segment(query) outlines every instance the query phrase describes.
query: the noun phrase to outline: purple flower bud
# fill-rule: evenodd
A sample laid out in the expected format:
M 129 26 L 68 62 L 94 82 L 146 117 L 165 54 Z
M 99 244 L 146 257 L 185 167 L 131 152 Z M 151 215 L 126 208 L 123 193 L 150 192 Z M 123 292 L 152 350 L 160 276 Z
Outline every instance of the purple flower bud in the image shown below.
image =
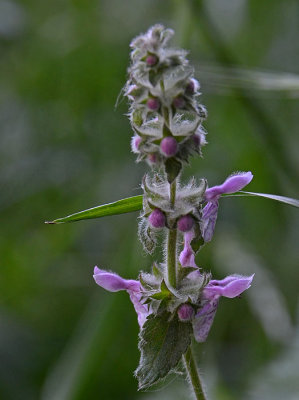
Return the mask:
M 160 103 L 158 99 L 156 98 L 149 98 L 147 101 L 147 106 L 150 110 L 155 111 L 157 111 L 159 109 L 160 105 Z
M 130 85 L 127 90 L 125 94 L 130 100 L 134 100 L 135 98 L 135 93 L 138 88 L 137 85 L 133 84 L 134 85 Z
M 148 160 L 150 164 L 156 164 L 157 162 L 157 155 L 155 153 L 151 153 L 153 154 L 149 154 L 147 157 L 147 161 Z
M 151 226 L 155 228 L 161 228 L 165 227 L 165 221 L 166 221 L 164 213 L 159 209 L 157 207 L 156 210 L 155 208 L 151 214 L 150 214 L 148 219 Z
M 185 99 L 181 96 L 176 97 L 173 101 L 173 106 L 176 108 L 180 109 L 184 108 L 186 104 Z
M 188 83 L 186 87 L 186 93 L 189 94 L 193 94 L 198 90 L 200 85 L 199 86 L 199 82 L 196 79 L 192 78 Z
M 178 148 L 178 145 L 176 139 L 170 136 L 169 137 L 165 137 L 161 142 L 160 146 L 161 150 L 165 156 L 170 157 L 174 156 L 177 152 Z
M 205 138 L 205 133 L 201 132 L 196 132 L 192 137 L 195 145 L 198 147 L 201 147 L 207 144 L 207 142 Z
M 141 138 L 140 136 L 136 135 L 132 137 L 131 144 L 132 151 L 135 153 L 139 153 L 139 150 L 138 149 L 142 139 Z
M 192 215 L 186 215 L 182 217 L 178 220 L 177 226 L 178 228 L 181 232 L 186 232 L 190 231 L 193 227 L 194 223 L 194 219 L 190 216 Z
M 195 236 L 194 230 L 187 231 L 189 232 L 184 233 L 184 247 L 181 253 L 180 252 L 179 260 L 183 268 L 184 267 L 191 267 L 198 268 L 195 262 L 195 257 L 191 244 L 192 241 Z
M 200 147 L 201 143 L 201 136 L 198 134 L 194 134 L 192 137 L 193 140 L 196 146 Z
M 187 322 L 191 320 L 194 314 L 194 310 L 193 307 L 189 304 L 184 304 L 180 306 L 178 310 L 178 316 L 180 321 Z
M 158 60 L 157 56 L 153 55 L 150 55 L 146 57 L 146 62 L 148 66 L 153 66 L 157 64 Z

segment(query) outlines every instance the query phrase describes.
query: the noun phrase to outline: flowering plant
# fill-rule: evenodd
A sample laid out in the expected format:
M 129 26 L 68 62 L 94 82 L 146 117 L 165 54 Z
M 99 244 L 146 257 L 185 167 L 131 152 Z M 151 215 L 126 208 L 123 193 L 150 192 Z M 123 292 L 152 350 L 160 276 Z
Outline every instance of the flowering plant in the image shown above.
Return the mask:
M 140 361 L 135 373 L 140 389 L 148 388 L 176 369 L 182 359 L 197 399 L 206 399 L 191 348 L 191 341 L 204 342 L 211 328 L 221 296 L 232 298 L 237 297 L 252 285 L 253 276 L 231 275 L 219 280 L 213 279 L 211 273 L 203 270 L 196 265 L 196 255 L 213 237 L 221 196 L 254 195 L 273 199 L 299 207 L 299 201 L 280 196 L 240 191 L 254 178 L 251 172 L 235 172 L 220 185 L 209 187 L 206 179 L 193 179 L 185 185 L 180 182 L 181 171 L 192 155 L 202 156 L 202 149 L 206 142 L 206 132 L 202 125 L 207 116 L 206 108 L 199 103 L 199 83 L 194 77 L 194 72 L 187 59 L 186 51 L 167 47 L 173 31 L 157 24 L 131 42 L 131 62 L 128 81 L 123 92 L 130 102 L 129 118 L 134 133 L 131 142 L 132 151 L 137 154 L 137 162 L 146 161 L 151 169 L 151 173 L 145 175 L 142 182 L 143 195 L 104 205 L 52 221 L 51 223 L 61 223 L 140 210 L 139 237 L 146 252 L 153 254 L 159 234 L 166 237 L 162 261 L 154 263 L 150 272 L 140 272 L 138 280 L 124 279 L 115 273 L 95 267 L 93 276 L 96 284 L 111 292 L 126 290 L 137 314 L 140 331 L 139 337 Z

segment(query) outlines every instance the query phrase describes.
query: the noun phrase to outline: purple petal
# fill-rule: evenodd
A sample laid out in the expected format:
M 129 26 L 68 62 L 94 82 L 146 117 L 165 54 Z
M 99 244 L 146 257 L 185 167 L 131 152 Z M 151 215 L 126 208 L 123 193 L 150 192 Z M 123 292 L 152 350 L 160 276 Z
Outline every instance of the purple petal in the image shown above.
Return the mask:
M 248 289 L 251 285 L 254 275 L 249 276 L 233 275 L 227 277 L 222 280 L 211 280 L 205 288 L 204 287 L 203 294 L 204 298 L 210 299 L 215 298 L 220 296 L 224 296 L 230 298 L 238 296 L 244 291 Z
M 212 239 L 217 219 L 218 211 L 218 207 L 219 205 L 217 200 L 215 200 L 207 203 L 205 207 L 203 208 L 202 213 L 202 222 L 201 229 L 203 238 L 205 242 L 209 242 Z
M 197 266 L 195 262 L 195 256 L 193 250 L 191 246 L 191 242 L 195 236 L 194 230 L 190 230 L 184 234 L 184 247 L 181 253 L 180 252 L 179 260 L 182 266 L 185 267 L 193 267 L 197 268 Z
M 217 199 L 223 194 L 235 193 L 243 188 L 251 182 L 253 175 L 250 171 L 246 172 L 241 172 L 233 174 L 226 179 L 223 184 L 209 188 L 205 191 L 205 200 L 209 201 Z
M 129 295 L 130 295 L 130 299 L 134 306 L 135 310 L 137 314 L 138 319 L 138 323 L 141 329 L 147 317 L 150 313 L 148 306 L 141 303 L 141 294 L 131 291 L 128 291 Z
M 140 292 L 140 285 L 139 281 L 132 280 L 128 280 L 121 278 L 118 274 L 99 269 L 98 267 L 95 267 L 93 276 L 97 284 L 107 290 L 112 292 L 116 292 L 122 290 L 132 290 L 130 291 Z
M 191 272 L 187 275 L 187 278 L 190 280 L 195 280 L 199 279 L 202 275 L 200 269 L 201 268 L 196 267 L 197 269 Z
M 114 292 L 122 290 L 126 290 L 130 296 L 130 299 L 134 307 L 137 314 L 139 326 L 142 327 L 146 319 L 150 312 L 148 306 L 143 304 L 141 300 L 142 295 L 140 291 L 140 282 L 135 280 L 127 280 L 122 278 L 115 273 L 110 272 L 103 270 L 101 270 L 97 267 L 95 267 L 93 276 L 97 284 L 105 289 L 109 291 Z
M 212 299 L 211 301 L 207 301 L 202 308 L 199 309 L 192 322 L 193 326 L 194 337 L 197 342 L 204 342 L 206 339 L 211 328 L 217 310 L 219 299 Z

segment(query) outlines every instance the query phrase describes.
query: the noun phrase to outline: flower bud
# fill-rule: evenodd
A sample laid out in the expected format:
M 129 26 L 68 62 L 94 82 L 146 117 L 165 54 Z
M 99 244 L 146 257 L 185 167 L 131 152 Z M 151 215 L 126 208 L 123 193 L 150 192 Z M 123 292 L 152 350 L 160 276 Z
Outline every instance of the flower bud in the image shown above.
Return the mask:
M 148 55 L 146 58 L 146 62 L 148 66 L 153 66 L 157 64 L 158 60 L 157 56 L 153 55 Z
M 192 95 L 193 94 L 198 90 L 200 85 L 199 86 L 199 82 L 196 79 L 192 78 L 188 83 L 186 87 L 186 94 Z
M 186 104 L 185 99 L 181 96 L 176 97 L 173 101 L 173 106 L 176 108 L 180 109 L 184 108 Z
M 164 213 L 159 209 L 157 207 L 156 210 L 155 208 L 151 214 L 150 214 L 148 219 L 151 226 L 155 228 L 163 228 L 165 225 L 165 221 L 166 221 Z
M 150 154 L 147 157 L 147 161 L 151 164 L 156 164 L 158 160 L 157 157 L 158 156 L 154 153 Z
M 140 151 L 138 150 L 142 139 L 141 138 L 140 136 L 136 135 L 132 137 L 131 144 L 132 151 L 135 153 L 137 153 Z
M 191 320 L 194 314 L 194 310 L 192 306 L 189 304 L 184 304 L 180 306 L 178 310 L 178 314 L 179 320 L 183 322 L 187 322 Z
M 193 140 L 195 145 L 198 147 L 201 147 L 207 144 L 207 142 L 205 138 L 205 133 L 201 132 L 196 132 L 192 137 Z
M 160 147 L 162 152 L 165 156 L 170 157 L 174 156 L 177 152 L 178 148 L 178 145 L 176 139 L 170 136 L 169 137 L 165 137 L 161 142 Z
M 178 228 L 181 232 L 187 232 L 191 230 L 194 224 L 194 219 L 190 216 L 192 215 L 186 215 L 182 217 L 178 220 L 177 226 Z
M 160 105 L 160 103 L 158 99 L 156 98 L 149 98 L 146 103 L 148 108 L 153 111 L 157 111 L 159 109 Z
M 138 89 L 137 85 L 133 84 L 129 86 L 128 86 L 127 90 L 125 94 L 130 100 L 134 100 L 135 98 L 136 93 L 138 90 Z

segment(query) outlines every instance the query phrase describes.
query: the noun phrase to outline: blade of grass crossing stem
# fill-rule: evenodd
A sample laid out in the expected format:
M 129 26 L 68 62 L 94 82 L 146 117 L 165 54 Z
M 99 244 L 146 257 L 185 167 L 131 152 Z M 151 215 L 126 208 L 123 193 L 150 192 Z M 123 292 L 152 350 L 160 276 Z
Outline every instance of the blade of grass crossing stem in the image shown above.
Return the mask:
M 59 224 L 78 221 L 80 220 L 100 218 L 105 216 L 109 216 L 138 211 L 142 210 L 143 199 L 142 195 L 132 197 L 123 199 L 115 202 L 102 205 L 72 214 L 68 216 L 56 219 L 52 221 L 47 221 L 46 224 Z M 299 200 L 283 196 L 278 195 L 261 193 L 251 192 L 245 192 L 241 191 L 236 193 L 223 195 L 223 197 L 233 197 L 238 196 L 247 197 L 261 197 L 277 201 L 286 204 L 299 208 Z
M 278 195 L 261 193 L 240 191 L 234 194 L 229 194 L 222 196 L 225 197 L 232 197 L 236 196 L 249 197 L 262 197 L 264 198 L 273 200 L 286 204 L 299 208 L 299 200 L 292 198 L 287 197 Z
M 55 220 L 45 222 L 48 224 L 59 224 L 78 221 L 81 220 L 99 218 L 106 216 L 118 215 L 119 214 L 128 213 L 141 210 L 142 206 L 143 196 L 139 195 L 133 197 L 127 198 L 111 203 L 102 205 L 78 212 L 65 217 L 55 219 Z

